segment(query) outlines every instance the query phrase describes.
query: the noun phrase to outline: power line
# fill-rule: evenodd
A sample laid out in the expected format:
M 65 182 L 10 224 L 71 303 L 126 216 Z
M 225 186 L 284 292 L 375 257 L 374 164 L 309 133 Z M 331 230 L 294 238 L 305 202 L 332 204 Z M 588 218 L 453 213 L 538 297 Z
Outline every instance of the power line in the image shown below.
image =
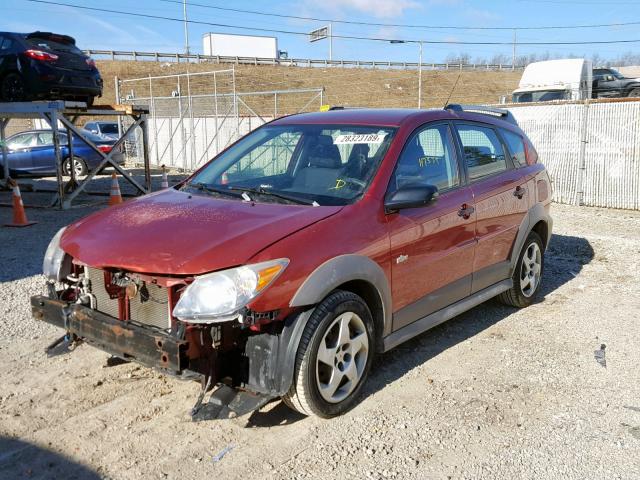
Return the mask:
M 385 27 L 394 27 L 424 29 L 465 30 L 537 30 L 570 29 L 601 28 L 640 25 L 640 21 L 603 24 L 593 24 L 577 25 L 527 26 L 497 27 L 475 27 L 432 25 L 401 24 L 368 22 L 349 20 L 343 20 L 291 15 L 281 14 L 270 12 L 264 12 L 231 8 L 192 2 L 187 2 L 188 5 L 198 7 L 238 13 L 258 15 L 301 20 L 330 23 Z M 159 0 L 166 3 L 182 4 L 181 0 Z M 537 1 L 545 1 L 543 0 L 534 0 Z
M 410 43 L 419 43 L 435 45 L 441 44 L 452 45 L 478 45 L 511 46 L 513 42 L 476 42 L 445 40 L 430 40 L 371 37 L 344 35 L 332 34 L 333 39 L 334 38 L 383 42 Z M 84 6 L 60 2 L 45 0 L 25 0 L 34 3 L 56 5 L 85 10 L 160 20 L 170 21 L 184 23 L 185 18 L 179 18 L 101 8 Z M 188 23 L 225 28 L 303 36 L 308 37 L 308 33 L 304 32 L 275 29 L 271 29 L 219 23 L 208 22 L 196 20 L 187 20 Z M 517 45 L 524 46 L 588 45 L 617 44 L 623 44 L 640 43 L 640 39 L 629 39 L 625 40 L 554 42 L 522 42 Z

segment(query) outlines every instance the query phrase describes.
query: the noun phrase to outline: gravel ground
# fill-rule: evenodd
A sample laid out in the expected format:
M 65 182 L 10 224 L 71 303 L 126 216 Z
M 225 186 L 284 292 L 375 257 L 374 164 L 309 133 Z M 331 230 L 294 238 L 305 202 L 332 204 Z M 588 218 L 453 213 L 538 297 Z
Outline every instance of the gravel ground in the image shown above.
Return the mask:
M 27 229 L 0 229 L 5 261 L 1 274 L 0 386 L 0 478 L 201 478 L 208 477 L 288 479 L 293 478 L 520 478 L 623 479 L 640 478 L 640 348 L 640 287 L 636 277 L 640 267 L 640 213 L 554 205 L 555 233 L 548 253 L 541 301 L 524 310 L 509 309 L 492 300 L 378 358 L 360 404 L 345 416 L 331 420 L 301 417 L 275 401 L 254 414 L 230 420 L 193 423 L 187 418 L 199 385 L 165 377 L 148 369 L 129 364 L 106 368 L 107 355 L 86 345 L 69 355 L 47 360 L 42 349 L 61 333 L 55 328 L 31 320 L 28 296 L 43 291 L 40 262 L 49 239 L 59 227 L 89 212 L 89 208 L 66 211 L 29 210 L 28 215 L 40 223 Z M 594 352 L 606 344 L 606 369 L 595 360 Z M 0 207 L 0 224 L 8 220 L 11 210 Z

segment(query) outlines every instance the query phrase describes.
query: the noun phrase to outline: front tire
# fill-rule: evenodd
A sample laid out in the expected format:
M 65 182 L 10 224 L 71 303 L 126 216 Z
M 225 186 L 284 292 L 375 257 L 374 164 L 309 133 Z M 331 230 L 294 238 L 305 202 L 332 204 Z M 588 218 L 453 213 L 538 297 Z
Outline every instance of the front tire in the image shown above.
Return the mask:
M 544 246 L 541 238 L 537 233 L 532 231 L 529 234 L 519 255 L 516 267 L 512 277 L 513 283 L 513 287 L 498 296 L 499 300 L 504 304 L 520 308 L 526 307 L 532 304 L 536 294 L 538 293 L 542 278 L 544 267 Z
M 370 370 L 375 350 L 375 341 L 373 320 L 369 309 L 361 297 L 350 292 L 338 290 L 329 295 L 315 308 L 306 325 L 297 351 L 293 382 L 289 391 L 283 398 L 284 403 L 291 408 L 305 415 L 313 415 L 324 418 L 330 418 L 346 412 L 354 405 Z
M 631 97 L 635 98 L 640 97 L 640 88 L 634 88 L 629 92 L 628 97 L 630 97 L 631 99 Z

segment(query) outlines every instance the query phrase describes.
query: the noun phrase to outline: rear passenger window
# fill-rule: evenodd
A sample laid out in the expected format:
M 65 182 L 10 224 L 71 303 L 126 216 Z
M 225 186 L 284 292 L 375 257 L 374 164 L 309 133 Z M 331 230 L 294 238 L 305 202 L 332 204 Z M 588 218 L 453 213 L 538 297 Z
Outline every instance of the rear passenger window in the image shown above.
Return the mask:
M 438 125 L 425 128 L 412 135 L 407 142 L 397 164 L 390 188 L 393 192 L 407 184 L 428 184 L 436 186 L 441 191 L 459 185 L 458 167 L 451 134 L 448 125 Z
M 473 125 L 461 124 L 456 127 L 460 137 L 470 180 L 474 180 L 506 170 L 507 168 L 505 153 L 501 143 L 495 131 L 490 128 Z
M 501 130 L 502 135 L 507 144 L 510 151 L 514 164 L 518 167 L 527 166 L 526 158 L 525 149 L 523 138 L 519 135 L 509 131 L 505 130 Z

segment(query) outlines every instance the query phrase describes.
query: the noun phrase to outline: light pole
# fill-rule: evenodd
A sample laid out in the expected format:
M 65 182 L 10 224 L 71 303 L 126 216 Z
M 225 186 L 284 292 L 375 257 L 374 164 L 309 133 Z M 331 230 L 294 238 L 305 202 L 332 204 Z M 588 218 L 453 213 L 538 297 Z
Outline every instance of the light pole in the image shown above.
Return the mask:
M 185 46 L 185 52 L 188 56 L 190 52 L 189 45 L 188 25 L 187 12 L 187 0 L 183 0 L 183 14 L 184 24 Z
M 390 40 L 389 42 L 392 44 L 400 44 L 411 43 L 418 44 L 419 48 L 418 79 L 418 109 L 422 108 L 421 107 L 422 87 L 422 73 L 423 51 L 423 40 Z

